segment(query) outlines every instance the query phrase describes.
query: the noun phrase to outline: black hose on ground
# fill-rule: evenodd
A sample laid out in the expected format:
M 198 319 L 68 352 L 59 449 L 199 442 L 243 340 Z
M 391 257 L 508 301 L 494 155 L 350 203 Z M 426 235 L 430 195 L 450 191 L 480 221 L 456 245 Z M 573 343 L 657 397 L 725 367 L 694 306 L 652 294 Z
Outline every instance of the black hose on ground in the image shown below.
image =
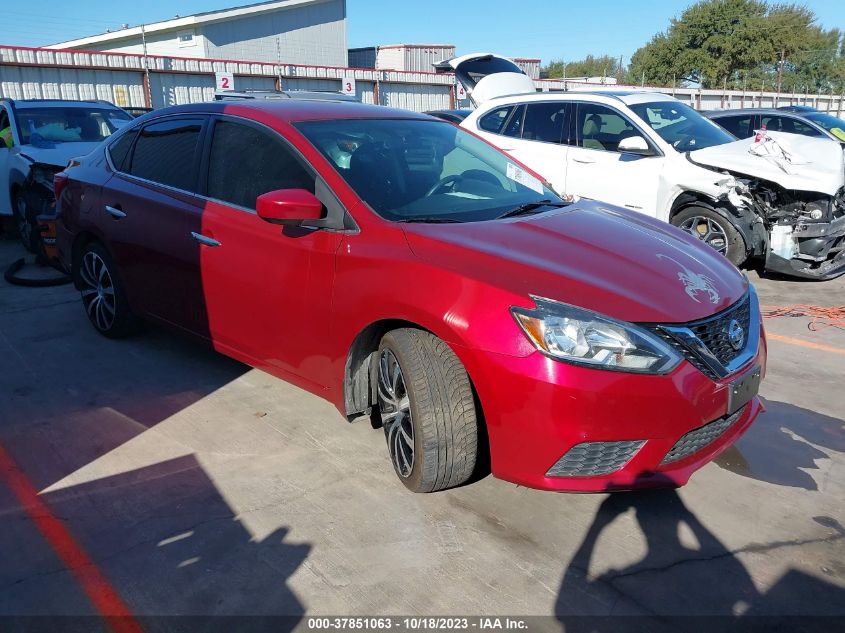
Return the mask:
M 63 285 L 71 282 L 71 276 L 66 274 L 57 277 L 47 278 L 32 278 L 18 277 L 17 274 L 25 264 L 25 258 L 20 258 L 11 264 L 5 271 L 4 276 L 6 282 L 15 285 L 29 287 L 46 287 Z

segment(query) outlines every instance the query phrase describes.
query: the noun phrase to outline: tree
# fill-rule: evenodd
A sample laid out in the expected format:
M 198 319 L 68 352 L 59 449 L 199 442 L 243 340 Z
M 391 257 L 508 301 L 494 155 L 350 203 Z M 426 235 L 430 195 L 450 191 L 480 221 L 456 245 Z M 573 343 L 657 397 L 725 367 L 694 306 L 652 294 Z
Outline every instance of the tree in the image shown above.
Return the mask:
M 763 0 L 702 0 L 687 8 L 680 17 L 672 19 L 667 30 L 654 36 L 650 42 L 634 53 L 629 68 L 628 81 L 639 84 L 643 77 L 648 84 L 669 85 L 676 81 L 681 84 L 713 87 L 745 85 L 749 90 L 787 88 L 796 83 L 812 91 L 832 89 L 833 84 L 841 85 L 845 74 L 845 44 L 838 29 L 825 30 L 817 25 L 814 13 L 804 6 L 793 4 L 768 4 Z
M 587 55 L 585 59 L 566 62 L 562 59 L 551 61 L 543 70 L 549 73 L 549 78 L 578 77 L 622 77 L 624 72 L 619 59 L 608 55 L 595 56 Z

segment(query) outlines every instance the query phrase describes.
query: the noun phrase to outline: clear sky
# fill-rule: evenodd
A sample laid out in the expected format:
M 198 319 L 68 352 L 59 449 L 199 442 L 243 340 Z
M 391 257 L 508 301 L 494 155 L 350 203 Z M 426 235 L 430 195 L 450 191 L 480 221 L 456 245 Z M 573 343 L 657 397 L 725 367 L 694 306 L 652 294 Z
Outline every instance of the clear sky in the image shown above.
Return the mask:
M 626 0 L 347 0 L 349 47 L 397 43 L 447 43 L 456 45 L 459 52 L 490 51 L 510 56 L 539 57 L 545 62 L 555 59 L 578 59 L 590 54 L 622 55 L 626 64 L 631 54 L 654 34 L 667 28 L 670 18 L 681 13 L 691 0 L 652 0 L 648 3 Z M 138 2 L 107 0 L 45 0 L 30 3 L 2 0 L 0 11 L 0 44 L 37 46 L 120 28 L 123 23 L 134 25 L 171 18 L 177 13 L 183 15 L 247 4 L 249 0 L 142 0 Z M 840 0 L 808 0 L 805 4 L 815 12 L 824 27 L 845 29 L 845 4 Z

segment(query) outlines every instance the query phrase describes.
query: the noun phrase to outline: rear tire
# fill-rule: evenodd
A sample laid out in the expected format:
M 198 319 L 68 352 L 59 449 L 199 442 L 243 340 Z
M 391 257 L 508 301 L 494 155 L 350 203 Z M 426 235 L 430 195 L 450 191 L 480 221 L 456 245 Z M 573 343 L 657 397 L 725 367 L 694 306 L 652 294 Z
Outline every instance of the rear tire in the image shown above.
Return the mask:
M 74 262 L 73 278 L 80 290 L 83 305 L 90 322 L 99 333 L 109 338 L 121 338 L 136 332 L 141 323 L 140 319 L 132 313 L 114 262 L 105 247 L 96 242 L 90 242 L 84 248 L 78 260 Z
M 415 492 L 431 492 L 460 485 L 469 479 L 475 469 L 478 446 L 478 424 L 473 394 L 468 375 L 458 358 L 445 342 L 425 331 L 407 328 L 391 331 L 384 336 L 378 350 L 375 373 L 378 407 L 394 469 L 405 486 Z
M 729 259 L 735 266 L 739 266 L 747 260 L 745 241 L 740 233 L 730 221 L 720 214 L 710 209 L 698 206 L 693 206 L 682 210 L 672 218 L 671 223 L 706 243 Z

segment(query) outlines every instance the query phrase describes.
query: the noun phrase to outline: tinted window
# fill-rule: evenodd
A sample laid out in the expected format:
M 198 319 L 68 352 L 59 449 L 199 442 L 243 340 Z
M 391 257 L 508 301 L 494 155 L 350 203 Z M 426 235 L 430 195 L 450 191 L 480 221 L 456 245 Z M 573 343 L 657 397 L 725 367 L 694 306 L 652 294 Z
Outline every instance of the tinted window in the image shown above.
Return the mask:
M 768 131 L 776 131 L 803 135 L 808 136 L 823 136 L 819 131 L 807 124 L 796 118 L 786 116 L 774 115 L 763 115 L 762 122 Z
M 124 169 L 124 162 L 130 150 L 137 133 L 136 131 L 129 131 L 108 147 L 109 156 L 116 170 L 121 171 Z
M 189 191 L 196 191 L 196 177 L 199 155 L 198 143 L 203 121 L 198 119 L 185 119 L 179 118 L 146 126 L 140 133 L 132 154 L 129 171 L 132 175 L 162 184 Z
M 313 193 L 315 189 L 315 179 L 304 168 L 284 143 L 272 133 L 247 125 L 219 120 L 214 127 L 208 177 L 207 196 L 254 210 L 257 197 L 265 193 L 280 189 L 305 189 Z
M 590 149 L 609 151 L 618 151 L 618 145 L 625 138 L 641 135 L 629 120 L 611 108 L 602 105 L 586 103 L 577 105 L 576 129 L 578 146 Z
M 480 118 L 478 124 L 480 129 L 488 132 L 497 133 L 499 134 L 512 109 L 511 105 L 506 107 L 498 108 Z
M 524 139 L 560 144 L 562 140 L 564 127 L 568 105 L 558 102 L 542 102 L 528 104 L 522 135 Z
M 718 124 L 730 132 L 736 137 L 741 139 L 749 137 L 753 135 L 753 115 L 743 115 L 741 116 L 725 116 L 714 119 Z

